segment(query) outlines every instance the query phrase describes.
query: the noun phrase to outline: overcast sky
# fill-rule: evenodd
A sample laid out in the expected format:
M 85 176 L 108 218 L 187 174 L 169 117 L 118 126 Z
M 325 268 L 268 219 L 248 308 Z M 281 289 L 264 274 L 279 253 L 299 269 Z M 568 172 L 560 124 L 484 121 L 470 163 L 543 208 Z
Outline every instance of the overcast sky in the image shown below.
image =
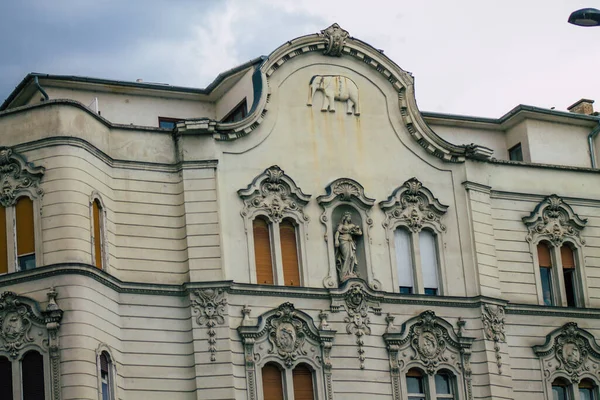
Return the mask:
M 583 28 L 567 24 L 566 20 L 573 10 L 586 7 L 600 8 L 600 0 L 417 0 L 370 1 L 362 0 L 232 0 L 226 1 L 174 0 L 0 0 L 0 100 L 5 98 L 28 72 L 75 75 L 134 81 L 141 77 L 145 81 L 204 88 L 221 72 L 258 56 L 268 54 L 287 40 L 318 31 L 336 21 L 353 35 L 384 51 L 386 55 L 415 76 L 416 95 L 420 110 L 493 117 L 499 117 L 520 103 L 562 110 L 580 98 L 596 99 L 600 111 L 600 28 Z

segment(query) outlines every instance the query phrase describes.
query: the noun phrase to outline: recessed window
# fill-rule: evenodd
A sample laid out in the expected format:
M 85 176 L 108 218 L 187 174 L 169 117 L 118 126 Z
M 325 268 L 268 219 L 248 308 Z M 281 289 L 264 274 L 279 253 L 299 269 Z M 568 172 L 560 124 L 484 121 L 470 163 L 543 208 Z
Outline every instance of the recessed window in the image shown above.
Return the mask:
M 43 356 L 39 353 L 35 351 L 29 351 L 23 358 L 21 363 L 22 371 L 22 390 L 23 400 L 45 400 L 44 368 Z
M 540 242 L 537 247 L 541 282 L 542 296 L 544 305 L 550 306 L 554 305 L 553 283 L 552 262 L 549 245 L 544 242 Z
M 518 143 L 518 144 L 509 149 L 509 159 L 513 161 L 523 161 L 523 155 L 521 143 Z
M 284 281 L 284 285 L 289 286 L 300 286 L 300 276 L 299 265 L 296 227 L 293 221 L 289 219 L 284 219 L 279 225 L 279 233 L 282 257 Z
M 8 273 L 8 249 L 7 225 L 6 210 L 4 207 L 0 207 L 0 274 Z
M 569 307 L 577 307 L 576 294 L 576 276 L 575 259 L 573 250 L 568 244 L 564 244 L 560 249 L 565 289 L 566 300 Z
M 263 398 L 263 399 L 268 400 L 284 400 L 283 386 L 282 379 L 282 373 L 276 364 L 272 363 L 267 363 L 262 369 Z
M 292 370 L 290 375 L 290 371 L 281 369 L 277 364 L 270 362 L 265 365 L 261 371 L 262 375 L 263 397 L 264 400 L 288 400 L 289 398 L 284 392 L 284 387 L 288 388 L 290 384 L 292 385 L 293 397 L 294 400 L 315 400 L 314 393 L 313 372 L 306 364 L 299 364 Z M 286 383 L 284 386 L 284 380 Z
M 565 243 L 560 247 L 553 246 L 548 242 L 542 241 L 537 246 L 541 295 L 541 299 L 544 305 L 551 306 L 563 306 L 574 307 L 583 306 L 580 291 L 581 279 L 579 278 L 577 260 L 576 254 L 577 250 L 572 243 Z M 562 280 L 559 279 L 562 274 Z
M 17 263 L 20 271 L 28 270 L 35 268 L 36 264 L 35 254 L 34 221 L 33 201 L 28 197 L 24 196 L 24 197 L 19 198 L 15 206 L 16 224 Z
M 223 118 L 221 122 L 226 123 L 238 122 L 247 116 L 247 103 L 245 97 L 240 103 Z
M 100 379 L 102 400 L 113 400 L 112 377 L 112 362 L 109 354 L 104 350 L 99 357 L 100 369 Z
M 437 295 L 439 290 L 438 275 L 438 265 L 436 241 L 433 232 L 424 229 L 419 234 L 419 238 L 421 261 L 421 265 L 423 277 L 424 293 L 427 295 Z
M 267 284 L 272 285 L 274 284 L 273 263 L 271 247 L 271 241 L 270 226 L 267 220 L 261 217 L 257 217 L 253 222 L 253 227 L 254 249 L 256 270 L 257 282 L 259 284 Z
M 424 400 L 429 397 L 427 391 L 426 382 L 423 374 L 419 370 L 415 369 L 412 369 L 407 372 L 406 377 L 408 397 L 409 400 Z
M 580 382 L 578 386 L 579 394 L 579 400 L 597 400 L 597 388 L 593 381 L 589 379 L 585 379 Z
M 408 400 L 434 400 L 452 400 L 456 399 L 455 378 L 449 371 L 441 371 L 433 376 L 426 375 L 418 369 L 412 368 L 406 373 L 406 377 Z
M 12 373 L 12 363 L 8 358 L 4 357 L 0 357 L 0 399 L 13 399 Z
M 98 199 L 94 199 L 92 203 L 93 236 L 94 254 L 94 262 L 96 267 L 103 270 L 103 237 L 102 233 L 103 229 L 103 209 L 101 204 Z
M 158 117 L 159 124 L 159 128 L 167 129 L 171 129 L 171 130 L 175 128 L 177 122 L 181 121 L 182 120 L 177 118 L 163 117 Z
M 412 252 L 411 235 L 407 229 L 403 228 L 399 228 L 394 231 L 394 236 L 399 286 L 400 288 L 400 293 L 405 294 L 412 294 L 414 289 L 413 264 Z

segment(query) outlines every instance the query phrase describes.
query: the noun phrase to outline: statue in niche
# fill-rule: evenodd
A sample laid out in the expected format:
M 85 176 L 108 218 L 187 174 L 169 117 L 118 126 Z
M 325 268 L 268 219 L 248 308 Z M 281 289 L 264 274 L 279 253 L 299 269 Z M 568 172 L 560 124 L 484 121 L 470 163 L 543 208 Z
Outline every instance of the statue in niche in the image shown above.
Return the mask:
M 357 254 L 357 246 L 354 236 L 360 236 L 363 234 L 359 226 L 352 223 L 352 217 L 350 212 L 345 212 L 342 216 L 334 235 L 334 243 L 335 249 L 336 265 L 340 281 L 343 282 L 350 278 L 357 277 L 356 271 L 358 263 Z

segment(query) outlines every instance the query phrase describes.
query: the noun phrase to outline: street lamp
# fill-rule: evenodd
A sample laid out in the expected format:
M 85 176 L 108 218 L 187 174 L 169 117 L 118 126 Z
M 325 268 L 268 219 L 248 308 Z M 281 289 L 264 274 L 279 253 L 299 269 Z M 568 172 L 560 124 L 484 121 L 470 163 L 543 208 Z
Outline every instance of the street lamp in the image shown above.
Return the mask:
M 600 26 L 600 10 L 593 8 L 585 8 L 572 12 L 568 19 L 568 23 L 579 26 L 587 27 L 596 26 Z

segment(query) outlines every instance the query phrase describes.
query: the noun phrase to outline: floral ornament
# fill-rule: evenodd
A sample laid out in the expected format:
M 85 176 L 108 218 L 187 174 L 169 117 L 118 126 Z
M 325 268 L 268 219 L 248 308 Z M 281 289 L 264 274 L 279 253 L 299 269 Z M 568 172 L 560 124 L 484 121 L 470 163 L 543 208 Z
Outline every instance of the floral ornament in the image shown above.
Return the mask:
M 216 335 L 215 326 L 224 324 L 225 321 L 223 316 L 227 302 L 224 291 L 223 289 L 205 289 L 203 290 L 195 290 L 196 299 L 192 299 L 192 306 L 198 314 L 196 321 L 199 325 L 208 327 L 208 336 L 209 350 L 211 354 L 211 361 L 216 361 Z
M 16 153 L 11 149 L 6 147 L 0 147 L 0 206 L 5 207 L 13 206 L 17 198 L 23 194 L 27 194 L 34 198 L 43 195 L 43 190 L 39 187 L 39 183 L 44 173 L 44 167 L 35 167 L 31 164 L 27 163 L 24 157 Z
M 528 228 L 528 233 L 525 239 L 529 242 L 536 242 L 542 239 L 548 240 L 555 246 L 560 247 L 566 237 L 571 237 L 581 244 L 585 244 L 585 240 L 581 238 L 580 233 L 587 223 L 587 219 L 581 219 L 565 201 L 556 194 L 547 197 L 537 205 L 533 212 L 529 216 L 522 219 L 525 224 Z
M 285 172 L 275 165 L 265 170 L 261 175 L 257 176 L 249 186 L 245 189 L 238 191 L 238 195 L 244 200 L 244 207 L 242 211 L 242 217 L 251 217 L 256 212 L 261 212 L 266 215 L 273 221 L 278 223 L 287 215 L 294 215 L 301 221 L 309 221 L 308 216 L 304 214 L 304 206 L 308 203 L 310 196 L 303 193 L 301 189 L 297 187 L 293 180 L 284 173 Z
M 491 305 L 485 304 L 482 309 L 482 318 L 486 339 L 494 341 L 494 346 L 495 356 L 497 361 L 498 373 L 502 375 L 502 362 L 500 352 L 500 343 L 504 343 L 506 339 L 504 323 L 505 319 L 505 312 L 504 307 L 500 306 L 492 307 Z
M 279 308 L 277 312 L 267 325 L 268 332 L 268 339 L 272 347 L 269 353 L 277 353 L 283 360 L 287 367 L 291 367 L 294 362 L 299 356 L 308 354 L 303 348 L 306 336 L 304 332 L 302 321 L 297 318 L 294 306 L 290 303 L 284 303 Z
M 336 22 L 327 28 L 321 31 L 320 36 L 324 37 L 326 44 L 326 48 L 324 52 L 325 55 L 334 56 L 341 56 L 346 39 L 349 37 L 349 33 L 345 30 L 340 27 Z
M 345 296 L 345 300 L 347 315 L 344 320 L 347 324 L 346 329 L 347 333 L 356 335 L 356 342 L 358 346 L 358 351 L 361 370 L 365 368 L 365 354 L 363 336 L 371 334 L 370 321 L 368 314 L 368 307 L 362 285 L 358 284 L 355 284 L 350 287 Z
M 397 188 L 387 200 L 380 203 L 380 206 L 386 215 L 386 219 L 384 223 L 384 227 L 394 227 L 397 222 L 407 226 L 412 231 L 417 233 L 421 231 L 425 223 L 431 223 L 442 232 L 446 230 L 446 226 L 440 221 L 449 207 L 442 204 L 433 196 L 432 192 L 425 188 L 419 180 L 413 177 L 405 182 L 401 187 Z

